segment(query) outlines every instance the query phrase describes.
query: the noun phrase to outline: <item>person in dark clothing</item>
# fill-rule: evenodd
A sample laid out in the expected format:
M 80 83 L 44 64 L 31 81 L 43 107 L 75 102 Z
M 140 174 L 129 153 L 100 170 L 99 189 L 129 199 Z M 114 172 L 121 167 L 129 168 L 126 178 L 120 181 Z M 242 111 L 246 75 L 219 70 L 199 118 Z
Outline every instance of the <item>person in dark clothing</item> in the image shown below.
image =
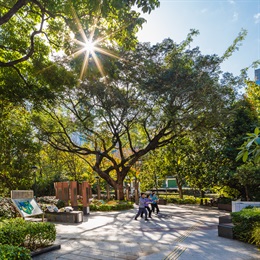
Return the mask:
M 150 208 L 149 204 L 153 203 L 152 202 L 149 197 L 149 194 L 148 194 L 145 199 L 145 208 L 147 209 L 149 218 L 153 218 L 151 216 L 152 210 Z M 143 218 L 143 213 L 141 213 L 141 217 Z
M 145 196 L 146 196 L 145 193 L 141 193 L 141 196 L 139 200 L 139 208 L 138 212 L 135 217 L 135 219 L 136 221 L 138 217 L 143 213 L 145 214 L 145 220 L 148 221 L 147 216 L 147 211 L 145 207 L 145 201 L 146 203 Z

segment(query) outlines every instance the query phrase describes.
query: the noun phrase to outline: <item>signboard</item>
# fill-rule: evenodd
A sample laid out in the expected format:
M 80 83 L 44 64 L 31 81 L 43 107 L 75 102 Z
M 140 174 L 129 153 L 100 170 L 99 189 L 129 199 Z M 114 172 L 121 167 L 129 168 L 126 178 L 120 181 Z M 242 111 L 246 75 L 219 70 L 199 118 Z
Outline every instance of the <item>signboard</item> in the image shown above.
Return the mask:
M 24 199 L 25 198 L 21 199 L 12 199 L 13 202 L 16 207 L 21 215 L 25 218 L 25 217 L 29 217 L 31 216 L 43 214 L 43 212 L 38 205 L 34 198 Z

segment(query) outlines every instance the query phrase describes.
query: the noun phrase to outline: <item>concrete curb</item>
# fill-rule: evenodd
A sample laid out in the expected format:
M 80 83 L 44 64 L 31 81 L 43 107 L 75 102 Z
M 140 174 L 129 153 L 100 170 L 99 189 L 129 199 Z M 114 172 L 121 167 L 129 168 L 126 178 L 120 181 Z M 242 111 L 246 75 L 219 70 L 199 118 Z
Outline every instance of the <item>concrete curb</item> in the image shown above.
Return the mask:
M 57 250 L 61 248 L 61 245 L 57 244 L 58 245 L 53 245 L 40 249 L 36 251 L 31 252 L 31 257 L 33 257 L 46 253 L 50 252 L 54 250 Z

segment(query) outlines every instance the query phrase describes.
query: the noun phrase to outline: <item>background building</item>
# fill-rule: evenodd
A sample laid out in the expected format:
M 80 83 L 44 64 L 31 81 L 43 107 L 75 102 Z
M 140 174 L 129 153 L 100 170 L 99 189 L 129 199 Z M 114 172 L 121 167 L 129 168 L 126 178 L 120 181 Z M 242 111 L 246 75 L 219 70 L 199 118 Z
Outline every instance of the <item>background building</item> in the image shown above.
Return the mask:
M 260 69 L 256 69 L 255 72 L 255 80 L 256 84 L 260 85 Z

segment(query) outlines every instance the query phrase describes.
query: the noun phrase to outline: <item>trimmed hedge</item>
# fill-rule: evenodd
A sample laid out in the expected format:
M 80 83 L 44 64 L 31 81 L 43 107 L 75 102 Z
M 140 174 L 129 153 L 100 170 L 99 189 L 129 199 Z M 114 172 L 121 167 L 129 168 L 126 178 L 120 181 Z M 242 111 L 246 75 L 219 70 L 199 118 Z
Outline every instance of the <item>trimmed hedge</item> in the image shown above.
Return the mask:
M 56 229 L 54 224 L 53 223 L 39 222 L 27 222 L 27 229 L 26 227 L 27 232 L 23 246 L 31 250 L 35 250 L 38 248 L 43 248 L 53 244 L 56 238 Z
M 3 260 L 29 260 L 31 259 L 30 250 L 23 247 L 14 246 L 10 245 L 0 245 L 0 259 Z
M 183 199 L 181 199 L 180 200 L 179 195 L 174 195 L 170 194 L 168 195 L 159 195 L 160 199 L 166 199 L 167 201 L 167 203 L 182 204 L 200 204 L 201 200 L 202 199 L 197 197 L 184 195 Z M 207 199 L 208 201 L 209 202 L 210 202 L 210 198 L 203 198 L 203 200 Z
M 260 227 L 260 208 L 254 207 L 247 207 L 238 212 L 233 212 L 231 213 L 232 221 L 233 225 L 234 223 L 234 237 L 239 240 L 249 243 L 256 243 L 260 244 L 259 242 L 260 240 L 260 231 L 259 233 Z
M 4 221 L 0 228 L 0 243 L 3 245 L 9 245 L 25 247 L 28 249 L 33 250 L 40 248 L 46 247 L 50 245 L 55 241 L 56 237 L 56 229 L 54 223 L 40 222 L 28 222 L 21 218 L 17 218 Z
M 22 246 L 25 240 L 26 234 L 26 223 L 24 219 L 20 218 L 13 218 L 15 219 L 11 219 L 5 220 L 1 226 L 0 231 L 0 244 L 7 244 L 15 246 Z
M 90 205 L 90 211 L 110 211 L 123 210 L 130 209 L 134 208 L 133 203 L 134 202 L 130 202 L 126 201 L 125 202 L 119 201 L 108 201 L 107 203 L 101 200 L 99 202 L 99 200 L 97 201 L 92 201 L 92 203 Z

